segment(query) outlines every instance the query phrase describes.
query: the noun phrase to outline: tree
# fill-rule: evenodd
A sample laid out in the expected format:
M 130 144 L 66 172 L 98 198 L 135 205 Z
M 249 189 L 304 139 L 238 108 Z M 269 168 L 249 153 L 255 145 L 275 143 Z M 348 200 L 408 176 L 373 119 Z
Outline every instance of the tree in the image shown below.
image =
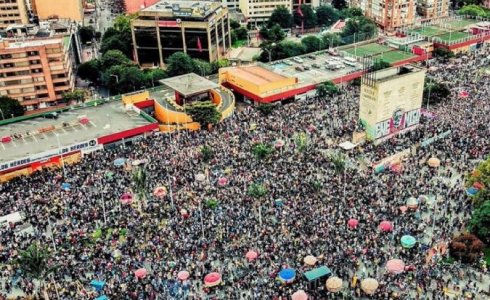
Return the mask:
M 315 36 L 310 36 L 312 35 L 305 37 L 301 40 L 301 44 L 302 44 L 306 53 L 318 51 L 322 49 L 323 48 L 323 44 L 321 39 L 320 39 Z
M 130 27 L 131 20 L 136 16 L 130 16 L 120 15 L 115 18 L 113 27 L 106 30 L 103 36 L 100 49 L 101 53 L 104 53 L 110 50 L 119 50 L 130 59 L 132 56 L 132 42 L 131 25 Z
M 231 19 L 230 20 L 230 28 L 233 30 L 237 29 L 241 26 L 240 23 L 235 20 Z
M 105 70 L 117 65 L 128 66 L 133 65 L 133 62 L 119 50 L 109 50 L 103 54 L 100 60 L 100 69 Z
M 256 198 L 260 198 L 266 195 L 267 193 L 267 189 L 263 184 L 257 183 L 253 183 L 248 187 L 247 194 L 252 197 Z
M 295 144 L 296 148 L 301 152 L 305 151 L 308 148 L 309 144 L 309 140 L 308 135 L 304 132 L 297 132 L 299 133 L 295 133 L 293 137 Z
M 353 17 L 348 20 L 341 34 L 342 37 L 354 36 L 355 33 L 356 35 L 355 41 L 359 41 L 375 35 L 377 31 L 376 25 L 370 20 L 362 16 Z
M 482 17 L 486 17 L 487 15 L 486 11 L 481 7 L 477 5 L 473 4 L 469 5 L 467 5 L 462 8 L 459 11 L 458 9 L 458 14 L 463 15 L 467 15 L 477 17 L 477 16 Z
M 266 158 L 267 156 L 273 152 L 273 148 L 270 145 L 262 143 L 256 143 L 258 144 L 254 144 L 251 149 L 252 153 L 257 160 L 262 160 Z
M 135 91 L 144 88 L 149 84 L 147 75 L 135 65 L 129 67 L 122 65 L 115 65 L 103 72 L 102 77 L 102 83 L 109 88 L 112 92 L 119 93 L 125 93 Z
M 273 60 L 278 59 L 282 59 L 297 56 L 305 53 L 305 49 L 303 45 L 300 43 L 298 43 L 290 41 L 284 41 L 275 46 L 275 50 L 276 51 L 272 52 Z
M 363 16 L 363 13 L 361 8 L 355 7 L 351 7 L 342 10 L 342 14 L 344 18 L 350 18 L 354 17 Z
M 445 83 L 439 82 L 432 78 L 426 76 L 424 86 L 423 101 L 423 105 L 427 105 L 427 103 L 432 104 L 436 104 L 443 101 L 447 99 L 451 93 L 451 91 Z
M 276 24 L 269 28 L 265 27 L 262 27 L 259 32 L 259 33 L 261 37 L 267 44 L 274 43 L 278 43 L 282 41 L 287 36 L 279 25 Z
M 230 66 L 230 61 L 227 59 L 220 59 L 215 61 L 211 64 L 212 66 L 212 72 L 213 74 L 218 72 L 220 68 L 224 68 Z
M 474 210 L 471 217 L 468 228 L 471 232 L 475 234 L 487 244 L 490 244 L 490 198 L 487 198 L 487 200 L 483 202 L 483 204 L 476 208 Z
M 490 201 L 490 157 L 485 160 L 486 161 L 481 162 L 468 178 L 467 183 L 467 187 L 471 187 L 475 185 L 479 186 L 483 186 L 475 196 L 473 196 L 473 201 L 476 207 L 478 207 L 483 204 L 487 201 Z
M 138 200 L 146 206 L 147 194 L 146 196 L 147 175 L 146 171 L 145 171 L 144 167 L 139 166 L 133 171 L 132 178 L 135 188 L 136 193 L 138 197 Z
M 190 56 L 182 52 L 176 52 L 168 57 L 167 62 L 167 70 L 166 68 L 167 74 L 171 77 L 191 73 L 194 71 L 195 67 L 193 60 Z
M 83 63 L 79 65 L 77 70 L 77 74 L 81 79 L 86 80 L 87 80 L 93 83 L 97 83 L 99 81 L 100 75 L 100 64 L 99 60 L 95 59 L 90 60 L 90 61 Z
M 79 30 L 79 35 L 82 43 L 86 43 L 92 41 L 92 40 L 95 36 L 95 31 L 93 27 L 94 26 L 81 26 Z
M 22 105 L 20 104 L 18 100 L 11 98 L 7 96 L 0 96 L 0 118 L 4 119 L 9 118 L 13 115 L 14 117 L 21 116 L 24 114 L 24 109 Z
M 333 82 L 329 81 L 317 85 L 316 89 L 316 93 L 318 97 L 323 98 L 329 97 L 340 94 L 340 90 L 339 89 Z
M 311 28 L 316 26 L 317 22 L 317 17 L 315 13 L 312 8 L 308 5 L 303 4 L 300 6 L 303 17 L 302 17 L 297 9 L 294 13 L 294 24 L 298 26 L 301 26 L 303 22 L 303 24 L 305 28 Z
M 31 280 L 35 279 L 40 282 L 40 287 L 43 291 L 45 288 L 45 282 L 49 275 L 54 272 L 57 268 L 51 261 L 51 254 L 47 248 L 43 246 L 39 243 L 33 243 L 25 250 L 20 250 L 18 257 L 15 262 L 18 267 L 22 272 L 22 276 L 26 278 Z
M 391 64 L 387 62 L 382 59 L 376 59 L 373 65 L 373 71 L 376 71 L 391 67 Z
M 86 95 L 86 91 L 81 89 L 75 89 L 75 90 L 63 93 L 63 100 L 67 102 L 74 101 L 78 102 L 77 103 L 85 101 L 84 100 Z
M 206 76 L 212 74 L 213 69 L 211 64 L 208 62 L 203 60 L 197 59 L 193 59 L 193 66 L 194 64 L 193 72 L 202 76 Z
M 148 69 L 143 71 L 146 78 L 145 82 L 149 83 L 145 86 L 150 86 L 150 84 L 153 88 L 155 85 L 159 85 L 159 80 L 163 79 L 168 77 L 167 73 L 163 70 L 159 68 L 154 68 L 156 69 Z
M 206 145 L 201 148 L 201 157 L 204 162 L 207 163 L 214 157 L 214 152 L 212 148 Z
M 454 53 L 450 50 L 445 48 L 437 48 L 433 51 L 435 57 L 439 57 L 446 60 L 450 58 L 451 58 L 455 57 Z
M 321 5 L 323 6 L 319 6 L 316 10 L 316 14 L 318 23 L 318 25 L 324 25 L 328 26 L 333 24 L 334 23 L 339 20 L 340 16 L 339 11 L 330 5 Z
M 248 38 L 248 31 L 245 26 L 244 28 L 243 26 L 234 30 L 235 36 L 237 40 L 247 40 Z
M 475 235 L 466 233 L 454 238 L 451 242 L 449 247 L 451 256 L 459 260 L 464 263 L 472 263 L 478 261 L 484 245 L 482 241 L 478 239 Z
M 339 46 L 342 42 L 341 37 L 336 33 L 327 33 L 322 36 L 322 37 L 324 48 L 327 48 Z
M 334 168 L 335 173 L 339 176 L 345 172 L 346 168 L 346 157 L 343 153 L 339 152 L 335 152 L 335 153 L 330 155 L 329 157 L 332 164 Z
M 332 6 L 339 10 L 341 10 L 347 8 L 348 5 L 347 4 L 346 0 L 332 0 L 331 3 Z
M 289 9 L 282 5 L 275 8 L 270 17 L 268 22 L 268 26 L 269 28 L 276 24 L 280 26 L 282 28 L 291 28 L 292 26 L 292 22 L 293 18 L 291 14 Z
M 201 126 L 201 127 L 205 127 L 209 128 L 209 125 L 214 125 L 218 123 L 221 119 L 221 113 L 217 109 L 214 103 L 210 101 L 197 101 L 185 107 L 185 112 L 189 114 L 194 122 L 198 122 Z

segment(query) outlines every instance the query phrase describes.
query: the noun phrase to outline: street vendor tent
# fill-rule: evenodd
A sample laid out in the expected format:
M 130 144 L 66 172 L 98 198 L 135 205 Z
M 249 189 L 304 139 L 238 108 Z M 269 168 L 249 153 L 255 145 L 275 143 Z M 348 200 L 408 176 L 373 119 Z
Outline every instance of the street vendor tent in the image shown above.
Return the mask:
M 331 270 L 327 267 L 326 266 L 322 266 L 306 272 L 305 271 L 304 275 L 308 282 L 309 289 L 313 289 L 317 287 L 320 281 L 321 281 L 320 285 L 321 284 L 332 274 Z

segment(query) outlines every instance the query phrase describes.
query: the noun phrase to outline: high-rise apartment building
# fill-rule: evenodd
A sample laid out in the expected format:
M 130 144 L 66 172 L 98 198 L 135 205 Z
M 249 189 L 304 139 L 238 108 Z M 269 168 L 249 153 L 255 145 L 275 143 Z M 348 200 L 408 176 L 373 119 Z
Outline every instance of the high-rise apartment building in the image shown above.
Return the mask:
M 241 11 L 244 15 L 248 22 L 262 23 L 267 21 L 276 7 L 283 6 L 292 11 L 292 4 L 293 4 L 291 0 L 239 0 L 239 7 Z
M 28 24 L 29 22 L 27 10 L 24 0 L 0 0 L 0 28 L 3 29 L 13 24 Z
M 45 20 L 53 18 L 66 19 L 70 19 L 79 22 L 83 21 L 84 15 L 84 11 L 83 0 L 32 0 L 32 7 L 34 14 L 36 14 L 40 20 Z
M 415 15 L 416 11 L 415 0 L 362 0 L 360 3 L 360 7 L 363 11 L 366 17 L 371 19 L 386 31 L 391 31 L 404 26 L 413 24 L 415 20 Z
M 74 86 L 74 77 L 72 69 L 71 50 L 71 36 L 47 38 L 36 38 L 26 39 L 21 41 L 13 39 L 4 39 L 0 41 L 0 95 L 16 99 L 28 110 L 32 110 L 57 105 L 62 98 L 64 92 L 72 90 Z
M 135 59 L 142 67 L 162 66 L 167 58 L 175 52 L 184 52 L 193 58 L 197 58 L 212 62 L 222 58 L 231 47 L 231 41 L 228 9 L 222 6 L 222 2 L 173 0 L 163 0 L 138 12 L 138 16 L 131 22 Z
M 449 15 L 450 0 L 418 0 L 417 7 L 417 12 L 425 19 L 429 19 L 445 17 Z

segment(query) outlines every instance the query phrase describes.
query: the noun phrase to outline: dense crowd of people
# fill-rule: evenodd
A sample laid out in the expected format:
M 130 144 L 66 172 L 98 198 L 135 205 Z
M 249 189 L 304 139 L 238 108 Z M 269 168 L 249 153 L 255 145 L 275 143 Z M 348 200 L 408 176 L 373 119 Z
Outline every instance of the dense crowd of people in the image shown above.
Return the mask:
M 15 263 L 20 252 L 36 241 L 51 249 L 52 264 L 60 267 L 46 279 L 49 294 L 56 299 L 93 299 L 103 294 L 110 299 L 205 299 L 209 296 L 224 299 L 288 299 L 296 290 L 303 289 L 314 299 L 335 298 L 325 288 L 324 280 L 313 288 L 300 274 L 315 267 L 304 265 L 304 256 L 312 255 L 344 281 L 343 293 L 355 298 L 366 297 L 358 283 L 367 276 L 377 279 L 380 285 L 372 298 L 387 299 L 396 295 L 401 298 L 444 299 L 444 288 L 451 286 L 481 299 L 488 290 L 489 281 L 481 282 L 481 270 L 455 264 L 441 264 L 438 259 L 427 259 L 428 250 L 442 241 L 448 242 L 455 233 L 464 229 L 471 212 L 471 203 L 465 195 L 462 176 L 473 169 L 478 161 L 489 153 L 490 119 L 490 76 L 480 70 L 488 53 L 479 53 L 447 63 L 434 61 L 427 75 L 449 81 L 452 97 L 428 109 L 436 118 L 423 118 L 417 129 L 392 138 L 380 145 L 366 144 L 345 152 L 348 165 L 344 173 L 336 173 L 330 154 L 339 152 L 338 144 L 350 138 L 358 126 L 359 87 L 346 86 L 339 97 L 320 99 L 310 99 L 276 107 L 268 116 L 249 106 L 211 130 L 148 136 L 129 146 L 100 151 L 85 156 L 80 163 L 66 167 L 66 179 L 61 170 L 47 170 L 0 185 L 0 216 L 18 211 L 34 229 L 33 235 L 16 235 L 15 226 L 0 228 L 0 269 L 3 280 L 0 293 L 6 295 L 19 288 L 26 296 L 36 292 L 35 284 L 21 273 Z M 405 161 L 401 172 L 373 173 L 372 164 L 449 129 L 450 135 L 424 148 L 420 147 Z M 146 198 L 138 197 L 131 162 L 144 159 L 147 163 L 143 167 L 146 172 Z M 275 144 L 278 139 L 286 143 L 264 159 L 256 159 L 250 149 L 254 143 Z M 420 203 L 416 211 L 401 212 L 408 198 L 423 195 L 435 195 L 436 204 Z M 410 269 L 394 276 L 385 270 L 386 261 L 395 258 L 402 259 Z M 277 273 L 286 266 L 297 270 L 296 280 L 288 285 L 277 281 Z M 222 285 L 208 288 L 204 286 L 202 277 L 211 272 L 221 273 Z M 415 247 L 407 249 L 400 246 L 400 237 L 408 233 L 419 241 Z M 256 198 L 248 192 L 250 185 L 259 183 L 266 187 L 266 195 Z M 120 198 L 123 193 L 131 193 L 137 198 L 132 205 L 122 204 Z M 105 281 L 104 289 L 98 293 L 89 285 L 92 279 Z M 428 168 L 426 162 L 429 157 L 438 157 L 442 163 L 440 168 Z M 393 223 L 393 232 L 382 232 L 378 226 L 384 219 Z M 169 190 L 164 198 L 154 197 L 153 190 L 161 185 Z M 201 148 L 206 145 L 215 155 L 205 163 Z M 305 149 L 298 148 L 297 135 L 303 131 L 306 135 Z M 258 252 L 258 259 L 249 262 L 244 255 L 250 250 Z M 133 272 L 143 267 L 149 272 L 145 278 L 137 278 Z M 177 278 L 177 272 L 186 270 L 191 278 L 183 282 Z M 352 218 L 359 220 L 357 228 L 349 229 L 346 222 Z M 120 167 L 113 165 L 117 158 L 126 158 L 128 163 Z M 461 90 L 468 91 L 469 97 L 461 99 L 458 95 Z M 70 189 L 61 189 L 62 182 L 70 183 Z M 207 204 L 211 198 L 217 201 L 216 207 Z M 226 184 L 218 184 L 218 178 L 227 178 Z M 203 174 L 205 179 L 196 180 L 196 174 Z M 282 199 L 283 206 L 277 204 L 277 199 Z

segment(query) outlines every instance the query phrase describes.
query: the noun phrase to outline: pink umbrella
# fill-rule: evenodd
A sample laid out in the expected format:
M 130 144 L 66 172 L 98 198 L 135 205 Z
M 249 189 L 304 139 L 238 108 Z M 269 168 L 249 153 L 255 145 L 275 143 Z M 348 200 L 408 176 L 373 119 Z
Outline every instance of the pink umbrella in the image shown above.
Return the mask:
M 218 184 L 219 186 L 223 186 L 227 185 L 228 181 L 229 180 L 225 177 L 222 177 L 218 179 Z
M 133 200 L 133 198 L 132 194 L 128 193 L 124 193 L 120 198 L 120 202 L 123 204 L 131 204 Z
M 316 129 L 316 126 L 312 125 L 309 125 L 307 129 L 309 133 L 316 131 L 317 127 Z
M 258 257 L 258 253 L 255 251 L 251 250 L 247 252 L 245 256 L 249 261 L 253 261 L 254 260 Z
M 141 268 L 135 271 L 135 276 L 138 278 L 145 278 L 147 275 L 147 270 L 145 268 Z
M 293 294 L 291 295 L 291 299 L 294 300 L 308 300 L 308 296 L 306 292 L 302 290 L 298 290 Z
M 283 140 L 279 139 L 275 142 L 275 148 L 280 148 L 284 146 L 285 144 L 285 142 Z
M 351 229 L 355 229 L 358 225 L 359 221 L 358 223 L 358 220 L 354 219 L 349 219 L 347 224 L 350 230 Z
M 393 226 L 391 222 L 387 221 L 382 221 L 379 226 L 380 229 L 385 232 L 388 232 L 393 230 Z
M 180 271 L 177 276 L 178 279 L 183 281 L 188 279 L 190 275 L 188 271 Z
M 211 287 L 219 285 L 221 282 L 221 276 L 220 274 L 216 272 L 214 272 L 207 274 L 204 278 L 204 282 L 206 287 Z
M 153 193 L 155 197 L 161 198 L 165 197 L 167 193 L 167 189 L 163 186 L 160 186 L 155 188 Z
M 400 206 L 399 208 L 402 213 L 405 213 L 408 209 L 408 207 L 406 206 Z
M 398 259 L 391 259 L 393 260 L 389 260 L 386 264 L 386 267 L 387 271 L 393 274 L 399 274 L 403 272 L 404 272 L 405 266 L 404 262 L 402 260 Z

